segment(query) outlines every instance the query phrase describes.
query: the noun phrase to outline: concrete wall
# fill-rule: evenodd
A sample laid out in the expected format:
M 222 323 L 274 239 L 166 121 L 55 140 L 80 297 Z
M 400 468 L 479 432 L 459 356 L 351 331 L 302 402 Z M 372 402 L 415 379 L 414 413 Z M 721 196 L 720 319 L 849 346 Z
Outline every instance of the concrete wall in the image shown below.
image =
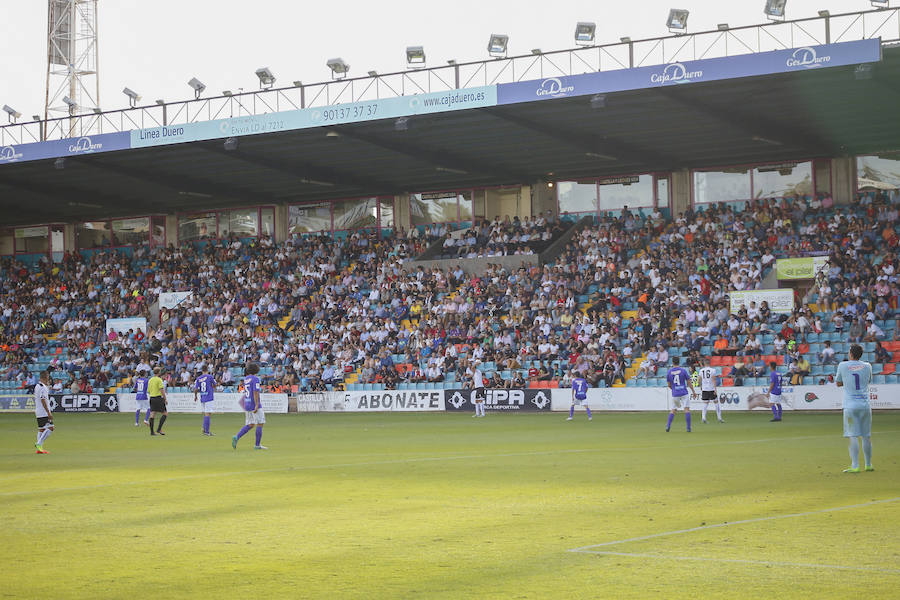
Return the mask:
M 167 246 L 172 245 L 178 245 L 178 220 L 176 215 L 166 215 L 166 240 Z
M 503 188 L 486 190 L 485 205 L 485 218 L 490 220 L 499 215 L 502 219 L 507 215 L 511 218 L 515 216 L 523 217 L 531 215 L 530 206 L 531 206 L 530 187 Z
M 401 194 L 394 197 L 394 218 L 395 228 L 406 230 L 409 228 L 410 219 L 409 206 L 409 194 Z
M 831 173 L 832 161 L 828 160 L 818 160 L 814 162 L 815 192 L 830 195 L 832 191 Z
M 673 171 L 670 178 L 670 192 L 672 199 L 672 216 L 675 217 L 689 209 L 691 205 L 691 175 L 689 170 L 684 169 L 677 171 Z
M 15 247 L 14 246 L 14 235 L 11 231 L 9 234 L 4 234 L 0 235 L 0 255 L 10 255 L 14 254 Z
M 832 196 L 836 204 L 847 204 L 851 202 L 855 194 L 856 186 L 856 162 L 854 157 L 844 157 L 832 159 L 832 177 L 833 183 Z
M 531 186 L 531 210 L 528 215 L 543 213 L 549 209 L 555 214 L 557 213 L 556 187 L 551 188 L 544 182 L 539 182 Z
M 288 210 L 289 210 L 287 205 L 282 204 L 275 206 L 275 220 L 274 237 L 276 243 L 281 243 L 287 240 L 289 236 Z

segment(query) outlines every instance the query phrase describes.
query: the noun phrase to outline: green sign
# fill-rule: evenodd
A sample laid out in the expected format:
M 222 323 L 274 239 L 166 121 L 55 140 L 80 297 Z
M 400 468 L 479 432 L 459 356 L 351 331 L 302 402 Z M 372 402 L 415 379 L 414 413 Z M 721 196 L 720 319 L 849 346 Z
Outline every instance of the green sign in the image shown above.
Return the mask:
M 816 274 L 827 265 L 827 256 L 812 257 L 781 259 L 776 260 L 776 274 L 778 280 L 799 280 L 814 279 Z

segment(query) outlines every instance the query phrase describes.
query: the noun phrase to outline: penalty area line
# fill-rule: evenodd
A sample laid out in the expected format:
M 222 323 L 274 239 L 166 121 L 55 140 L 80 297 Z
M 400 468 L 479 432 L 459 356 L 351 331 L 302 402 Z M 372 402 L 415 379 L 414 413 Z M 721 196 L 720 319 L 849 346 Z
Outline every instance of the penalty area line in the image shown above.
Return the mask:
M 604 551 L 593 551 L 594 548 L 600 548 L 647 540 L 712 529 L 723 528 L 737 525 L 810 516 L 872 506 L 900 501 L 900 497 L 895 497 L 862 503 L 789 514 L 760 517 L 700 526 L 696 527 L 653 534 L 595 544 L 571 549 L 567 552 L 601 554 L 605 553 L 618 554 Z

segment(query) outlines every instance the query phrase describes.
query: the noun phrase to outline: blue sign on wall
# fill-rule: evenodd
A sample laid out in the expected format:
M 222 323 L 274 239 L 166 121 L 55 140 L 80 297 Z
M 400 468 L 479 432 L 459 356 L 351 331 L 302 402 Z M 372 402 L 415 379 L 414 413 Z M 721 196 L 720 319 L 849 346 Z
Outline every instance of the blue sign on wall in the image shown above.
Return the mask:
M 0 164 L 38 160 L 128 149 L 131 149 L 131 141 L 129 132 L 116 132 L 118 133 L 103 134 L 25 144 L 4 146 L 0 147 Z
M 752 54 L 692 61 L 678 62 L 663 65 L 540 79 L 499 85 L 497 95 L 499 105 L 666 86 L 687 84 L 857 64 L 881 61 L 881 46 L 878 38 L 827 45 L 814 46 Z
M 131 131 L 131 147 L 135 148 L 302 129 L 422 114 L 428 114 L 492 106 L 496 106 L 496 85 L 360 102 L 258 115 Z

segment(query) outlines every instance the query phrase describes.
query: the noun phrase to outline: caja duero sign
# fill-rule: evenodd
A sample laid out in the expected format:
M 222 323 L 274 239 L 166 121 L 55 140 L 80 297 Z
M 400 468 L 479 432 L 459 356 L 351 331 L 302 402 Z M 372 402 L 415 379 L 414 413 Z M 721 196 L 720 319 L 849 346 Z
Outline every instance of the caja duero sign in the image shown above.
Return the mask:
M 478 392 L 485 400 L 485 409 L 495 411 L 551 411 L 551 391 L 547 389 L 515 389 L 511 390 L 499 389 L 483 389 Z M 444 402 L 447 411 L 474 411 L 475 391 L 470 389 L 444 390 Z

